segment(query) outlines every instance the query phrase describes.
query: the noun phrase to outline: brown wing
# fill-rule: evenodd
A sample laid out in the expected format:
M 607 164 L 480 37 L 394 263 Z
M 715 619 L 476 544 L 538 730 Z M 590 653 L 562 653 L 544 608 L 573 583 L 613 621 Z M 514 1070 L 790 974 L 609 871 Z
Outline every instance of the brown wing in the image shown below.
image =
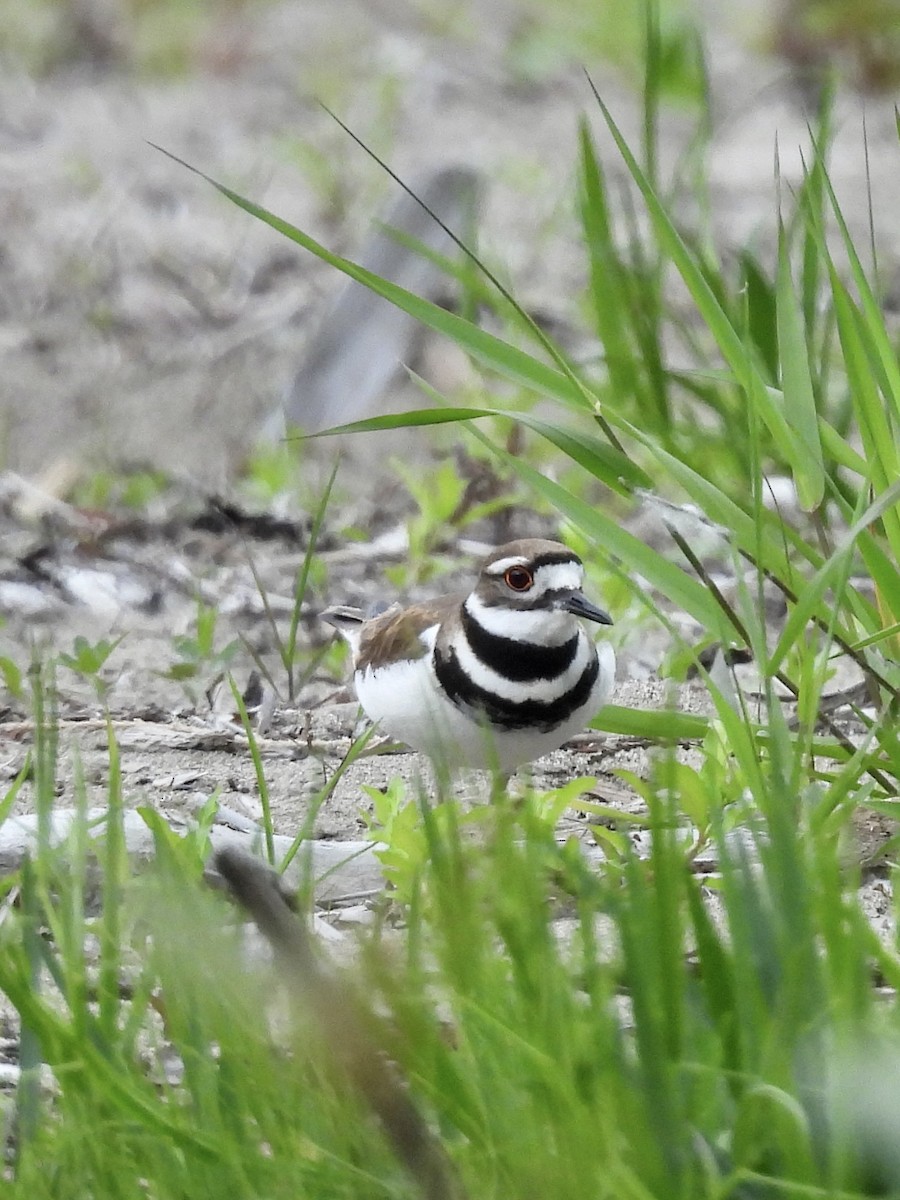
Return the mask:
M 428 651 L 421 638 L 422 633 L 435 624 L 452 619 L 459 609 L 463 597 L 448 597 L 443 599 L 398 610 L 393 609 L 364 623 L 356 665 L 356 670 L 365 670 L 368 666 L 376 669 L 401 658 L 416 659 L 423 657 Z

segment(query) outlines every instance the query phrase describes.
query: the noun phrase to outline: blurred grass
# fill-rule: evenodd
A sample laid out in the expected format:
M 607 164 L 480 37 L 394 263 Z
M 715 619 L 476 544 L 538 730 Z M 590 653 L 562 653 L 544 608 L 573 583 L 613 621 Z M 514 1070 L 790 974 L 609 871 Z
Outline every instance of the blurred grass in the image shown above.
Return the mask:
M 0 57 L 38 74 L 77 64 L 124 67 L 144 75 L 188 75 L 205 67 L 228 71 L 241 57 L 241 37 L 220 36 L 230 22 L 252 20 L 253 10 L 273 5 L 277 0 L 28 0 L 0 0 Z M 669 103 L 703 106 L 706 83 L 702 48 L 703 18 L 692 0 L 658 0 L 651 6 L 631 0 L 611 0 L 599 6 L 592 0 L 520 0 L 503 62 L 512 80 L 535 86 L 574 66 L 610 61 L 634 84 L 646 80 L 648 55 L 654 59 L 653 85 Z M 821 86 L 833 72 L 864 90 L 881 91 L 894 87 L 900 74 L 900 11 L 895 0 L 762 0 L 753 8 L 730 17 L 734 30 L 785 59 L 799 80 Z M 469 0 L 443 4 L 430 0 L 417 0 L 412 7 L 421 28 L 433 36 L 465 43 L 477 37 L 479 8 Z M 321 71 L 316 93 L 329 92 L 336 82 L 333 72 Z M 648 11 L 653 13 L 654 35 L 648 39 Z
M 896 1137 L 896 1077 L 872 1057 L 899 1043 L 897 1007 L 881 1000 L 872 982 L 900 983 L 900 963 L 865 920 L 839 858 L 840 826 L 826 820 L 827 798 L 781 775 L 776 754 L 745 761 L 746 728 L 735 713 L 727 733 L 733 762 L 712 751 L 696 776 L 720 870 L 702 882 L 692 871 L 670 757 L 661 757 L 648 802 L 648 856 L 638 859 L 627 838 L 609 842 L 604 870 L 590 869 L 576 845 L 559 845 L 540 797 L 493 809 L 481 845 L 461 836 L 454 805 L 418 804 L 425 851 L 413 876 L 402 944 L 377 933 L 362 945 L 362 967 L 334 981 L 361 1011 L 367 1034 L 396 1068 L 454 1167 L 454 1195 L 486 1198 L 707 1197 L 770 1195 L 859 1197 L 897 1194 L 890 1137 Z M 84 911 L 89 832 L 80 824 L 64 852 L 45 845 L 16 881 L 21 903 L 0 924 L 0 988 L 20 1013 L 33 1050 L 20 1092 L 9 1197 L 270 1196 L 410 1197 L 422 1194 L 388 1149 L 360 1093 L 328 1052 L 330 1019 L 299 993 L 247 948 L 221 897 L 199 887 L 202 842 L 183 842 L 156 820 L 158 866 L 139 881 L 122 875 L 117 782 L 112 779 L 104 861 L 106 883 L 98 915 Z M 883 1097 L 882 1128 L 860 1137 L 864 1109 L 845 1090 L 844 1081 L 861 1071 Z M 35 754 L 42 806 L 52 805 L 53 723 L 44 723 Z M 738 837 L 723 767 L 752 782 L 754 806 L 742 801 L 748 837 Z M 42 1061 L 54 1071 L 52 1094 L 36 1088 Z M 550 922 L 568 911 L 565 938 Z
M 19 67 L 40 74 L 79 64 L 100 67 L 126 68 L 139 75 L 184 75 L 196 72 L 202 65 L 226 67 L 229 43 L 216 37 L 228 22 L 251 13 L 270 0 L 59 0 L 30 0 L 26 5 L 13 0 L 0 0 L 0 56 Z
M 771 46 L 793 63 L 800 76 L 815 77 L 836 70 L 860 89 L 873 92 L 891 91 L 900 79 L 900 6 L 892 0 L 788 0 L 773 13 L 774 23 L 771 34 Z
M 510 73 L 534 84 L 575 63 L 613 62 L 632 82 L 640 84 L 645 74 L 648 6 L 628 0 L 616 0 L 600 5 L 584 0 L 523 0 L 517 30 L 506 53 Z M 695 7 L 684 0 L 661 0 L 655 7 L 657 67 L 654 74 L 655 84 L 669 102 L 696 104 L 702 100 L 704 83 Z

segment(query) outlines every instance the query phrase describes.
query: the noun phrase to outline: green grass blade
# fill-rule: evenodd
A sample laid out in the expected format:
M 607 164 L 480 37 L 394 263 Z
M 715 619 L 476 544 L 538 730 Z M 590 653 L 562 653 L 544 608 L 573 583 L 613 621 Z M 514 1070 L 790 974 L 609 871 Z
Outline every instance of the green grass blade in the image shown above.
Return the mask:
M 607 200 L 605 183 L 586 122 L 582 121 L 579 129 L 581 156 L 582 190 L 581 217 L 590 268 L 590 284 L 596 330 L 605 349 L 605 362 L 613 392 L 619 398 L 639 396 L 642 390 L 639 373 L 635 366 L 634 351 L 629 335 L 625 309 L 620 301 L 625 283 L 621 276 Z
M 685 713 L 670 709 L 650 710 L 645 709 L 637 710 L 614 705 L 606 705 L 591 723 L 592 728 L 617 735 L 649 738 L 663 742 L 701 741 L 708 731 L 710 719 L 700 715 Z
M 162 150 L 169 157 L 202 178 L 238 207 L 305 249 L 316 257 L 384 298 L 428 327 L 447 336 L 481 363 L 523 386 L 582 410 L 590 406 L 591 400 L 585 389 L 573 376 L 547 364 L 482 329 L 470 321 L 406 290 L 331 251 L 296 227 L 166 151 Z
M 122 911 L 125 884 L 128 874 L 128 863 L 124 836 L 122 782 L 120 758 L 112 721 L 107 718 L 107 740 L 109 763 L 108 790 L 108 811 L 106 816 L 103 858 L 103 908 L 100 926 L 99 1027 L 110 1044 L 115 1043 L 120 1006 L 119 979 L 121 969 Z
M 862 514 L 843 538 L 840 544 L 826 562 L 804 586 L 797 603 L 791 612 L 768 663 L 768 672 L 773 675 L 778 672 L 791 648 L 795 645 L 814 613 L 819 611 L 823 597 L 828 590 L 834 588 L 837 577 L 849 570 L 849 560 L 859 537 L 888 508 L 900 501 L 900 480 Z
M 435 390 L 423 380 L 413 375 L 423 391 L 438 402 L 436 407 L 397 414 L 386 414 L 349 423 L 319 432 L 312 437 L 325 437 L 353 433 L 372 432 L 462 422 L 492 417 L 506 419 L 522 424 L 538 433 L 587 469 L 590 473 L 620 494 L 627 495 L 633 488 L 650 486 L 648 475 L 624 453 L 600 439 L 575 429 L 565 428 L 527 413 L 491 408 L 460 407 L 447 405 Z
M 866 461 L 838 432 L 828 421 L 820 417 L 819 422 L 819 434 L 824 451 L 837 465 L 842 466 L 862 477 L 866 477 L 868 473 L 868 466 Z
M 740 257 L 741 271 L 746 298 L 746 311 L 747 331 L 765 368 L 770 382 L 774 384 L 778 378 L 779 368 L 777 321 L 775 290 L 752 255 L 745 250 Z
M 801 460 L 794 466 L 800 504 L 808 511 L 818 507 L 824 497 L 825 477 L 816 403 L 808 361 L 808 346 L 804 328 L 802 311 L 792 280 L 789 256 L 783 227 L 780 224 L 776 294 L 778 341 L 785 415 L 806 451 Z
M 296 578 L 293 593 L 293 603 L 287 641 L 280 649 L 283 665 L 287 673 L 289 699 L 294 700 L 296 684 L 295 668 L 298 634 L 302 607 L 314 558 L 326 511 L 329 503 L 340 462 L 337 458 L 314 514 L 310 528 L 307 548 Z
M 859 296 L 864 324 L 871 338 L 874 357 L 885 384 L 885 398 L 890 407 L 893 421 L 900 424 L 900 368 L 895 347 L 887 330 L 882 309 L 857 252 L 827 172 L 822 171 L 822 180 L 848 256 L 853 280 Z M 817 227 L 819 238 L 820 252 L 831 264 L 821 227 Z
M 897 557 L 890 554 L 884 546 L 882 539 L 876 539 L 867 531 L 859 535 L 858 543 L 861 556 L 877 590 L 878 609 L 887 611 L 893 620 L 900 620 L 900 574 Z M 866 627 L 872 627 L 872 620 L 866 620 L 866 611 L 858 606 Z
M 272 819 L 269 792 L 260 750 L 244 700 L 233 676 L 229 674 L 228 682 L 248 743 L 259 793 L 267 860 L 271 866 L 275 866 L 276 858 L 274 836 L 274 827 Z
M 652 481 L 646 472 L 619 450 L 600 439 L 572 428 L 565 428 L 525 413 L 499 412 L 495 415 L 505 416 L 533 430 L 548 441 L 581 466 L 591 475 L 622 495 L 630 495 L 635 488 L 650 489 Z
M 892 425 L 873 374 L 871 359 L 866 342 L 872 330 L 850 297 L 835 269 L 831 266 L 831 285 L 839 336 L 844 356 L 850 389 L 868 464 L 870 481 L 877 494 L 886 490 L 900 475 L 900 452 Z M 885 512 L 882 517 L 887 539 L 900 559 L 900 507 Z
M 758 412 L 798 481 L 798 489 L 806 471 L 807 450 L 787 420 L 774 392 L 767 387 L 752 356 L 730 319 L 636 160 L 603 100 L 594 87 L 594 95 L 621 155 L 645 202 L 654 231 L 662 249 L 672 260 L 689 291 L 700 314 L 712 333 L 722 354 L 750 402 Z

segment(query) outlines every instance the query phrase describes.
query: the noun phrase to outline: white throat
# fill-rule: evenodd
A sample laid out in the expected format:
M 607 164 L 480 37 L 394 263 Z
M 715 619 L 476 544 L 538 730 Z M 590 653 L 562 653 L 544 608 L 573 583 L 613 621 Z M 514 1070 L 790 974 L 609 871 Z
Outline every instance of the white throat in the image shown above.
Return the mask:
M 477 593 L 471 593 L 464 602 L 465 610 L 488 632 L 499 637 L 548 646 L 561 645 L 570 639 L 577 630 L 578 622 L 571 614 L 563 610 L 533 609 L 515 609 L 503 606 L 484 605 Z

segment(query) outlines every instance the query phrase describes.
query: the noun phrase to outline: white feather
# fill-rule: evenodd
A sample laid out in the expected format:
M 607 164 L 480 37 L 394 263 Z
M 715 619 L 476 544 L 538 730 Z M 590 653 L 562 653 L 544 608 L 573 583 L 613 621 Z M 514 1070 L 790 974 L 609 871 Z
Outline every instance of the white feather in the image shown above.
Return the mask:
M 569 640 L 573 633 L 573 616 L 564 610 L 535 609 L 514 609 L 504 606 L 484 604 L 475 592 L 465 600 L 466 611 L 486 630 L 494 635 L 524 642 L 532 642 L 549 647 L 559 645 Z

